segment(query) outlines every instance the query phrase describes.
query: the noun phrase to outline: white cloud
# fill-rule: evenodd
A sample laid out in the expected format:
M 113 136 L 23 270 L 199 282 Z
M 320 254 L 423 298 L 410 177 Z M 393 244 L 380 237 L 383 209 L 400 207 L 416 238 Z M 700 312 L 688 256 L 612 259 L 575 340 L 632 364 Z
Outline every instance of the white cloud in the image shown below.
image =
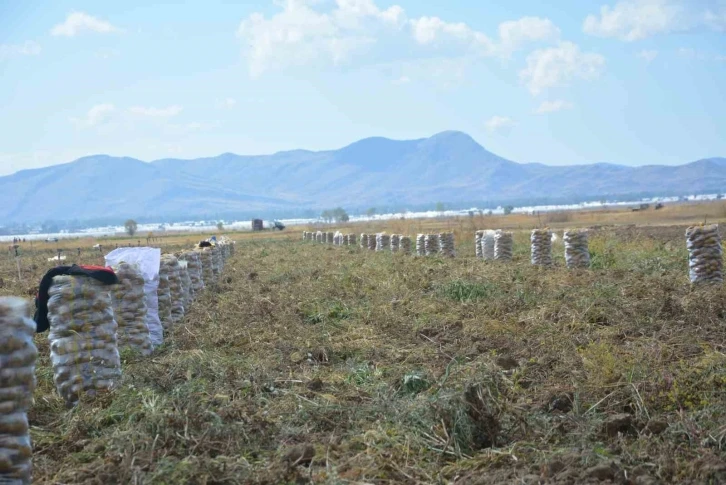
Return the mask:
M 656 58 L 658 54 L 658 50 L 641 50 L 640 52 L 636 54 L 637 57 L 644 60 L 647 64 L 651 62 Z
M 321 60 L 338 64 L 348 60 L 353 53 L 366 49 L 376 41 L 375 32 L 383 28 L 397 29 L 401 24 L 403 17 L 403 9 L 395 5 L 385 10 L 381 10 L 370 0 L 336 0 L 336 7 L 329 13 L 322 13 L 310 7 L 316 0 L 286 0 L 281 11 L 268 19 L 258 12 L 241 22 L 236 35 L 243 40 L 251 75 L 258 76 L 269 69 L 293 65 L 300 65 Z
M 557 100 L 553 101 L 546 101 L 542 102 L 535 112 L 537 114 L 543 114 L 561 111 L 571 109 L 573 108 L 573 104 L 570 102 L 562 100 Z
M 550 20 L 536 17 L 525 17 L 518 20 L 503 22 L 499 27 L 497 39 L 492 40 L 485 34 L 475 30 L 463 22 L 447 22 L 436 16 L 423 16 L 407 20 L 403 7 L 396 5 L 384 9 L 377 6 L 374 0 L 336 0 L 333 10 L 323 11 L 314 7 L 328 3 L 317 0 L 282 0 L 275 3 L 283 9 L 269 18 L 259 13 L 254 13 L 240 23 L 236 36 L 244 42 L 243 49 L 249 63 L 250 74 L 255 78 L 270 69 L 324 62 L 339 64 L 350 60 L 354 55 L 363 53 L 371 49 L 383 35 L 399 35 L 401 41 L 414 42 L 421 46 L 452 45 L 480 55 L 506 57 L 527 43 L 555 40 L 559 38 L 560 31 Z
M 108 22 L 97 18 L 82 12 L 72 12 L 66 18 L 64 22 L 55 26 L 51 30 L 51 35 L 72 37 L 84 31 L 90 31 L 98 33 L 118 33 L 123 31 L 119 28 L 114 26 Z
M 515 126 L 515 122 L 511 118 L 502 116 L 494 116 L 485 122 L 485 126 L 488 131 L 493 132 L 503 130 L 508 130 Z
M 560 35 L 560 31 L 558 27 L 548 19 L 533 17 L 524 17 L 515 21 L 509 21 L 501 23 L 498 28 L 500 43 L 500 52 L 508 54 L 529 42 L 550 41 L 557 40 Z
M 644 39 L 656 35 L 691 30 L 695 28 L 708 28 L 718 31 L 726 31 L 726 8 L 721 7 L 720 10 L 698 10 L 695 6 L 702 2 L 679 0 L 620 0 L 613 6 L 606 5 L 601 7 L 599 15 L 588 15 L 583 24 L 583 31 L 588 34 L 601 37 L 615 38 L 630 42 Z M 723 5 L 723 0 L 716 0 Z
M 180 106 L 176 105 L 172 105 L 164 108 L 147 107 L 137 106 L 131 107 L 128 111 L 133 114 L 138 115 L 149 117 L 161 118 L 172 117 L 178 115 L 184 109 Z
M 38 43 L 31 41 L 27 41 L 23 44 L 0 44 L 0 60 L 2 60 L 18 56 L 32 56 L 40 54 L 41 48 Z
M 115 110 L 115 105 L 108 103 L 95 105 L 89 109 L 84 118 L 71 118 L 70 120 L 78 126 L 87 127 L 95 127 L 107 123 L 111 118 Z
M 401 85 L 410 83 L 410 78 L 407 76 L 402 76 L 397 79 L 393 80 L 392 83 L 396 85 Z
M 520 79 L 525 83 L 532 94 L 537 95 L 547 88 L 566 86 L 574 79 L 592 80 L 598 77 L 603 69 L 606 61 L 602 55 L 594 53 L 581 52 L 578 46 L 571 42 L 561 42 L 555 47 L 536 50 L 527 56 L 527 67 L 520 72 Z
M 217 102 L 217 108 L 222 109 L 229 109 L 233 108 L 236 104 L 237 103 L 236 99 L 229 97 Z

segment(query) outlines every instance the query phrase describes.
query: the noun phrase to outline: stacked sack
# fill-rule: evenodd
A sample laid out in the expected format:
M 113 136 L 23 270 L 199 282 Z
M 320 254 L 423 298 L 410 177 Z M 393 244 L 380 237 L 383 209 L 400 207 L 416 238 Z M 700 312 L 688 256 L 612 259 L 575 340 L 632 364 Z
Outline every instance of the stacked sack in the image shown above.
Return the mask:
M 157 291 L 159 318 L 165 333 L 170 329 L 173 323 L 172 310 L 172 300 L 169 273 L 168 274 L 169 268 L 162 261 L 160 265 L 159 274 L 159 282 Z
M 54 277 L 49 292 L 48 309 L 50 352 L 56 388 L 68 405 L 75 405 L 83 393 L 93 398 L 98 392 L 112 389 L 121 376 L 120 359 L 117 344 L 117 325 L 115 320 L 108 286 L 90 277 L 61 275 Z
M 33 400 L 33 394 L 36 386 L 35 369 L 37 350 L 33 340 L 36 328 L 35 323 L 28 318 L 28 304 L 23 298 L 3 297 L 0 301 L 0 373 L 0 483 L 28 485 L 32 482 L 32 451 L 27 414 Z
M 333 244 L 334 242 L 334 233 L 332 232 L 327 232 L 327 244 Z
M 455 250 L 454 235 L 451 231 L 447 233 L 441 233 L 438 235 L 439 245 L 439 252 L 445 257 L 451 258 L 455 257 Z
M 384 233 L 380 233 L 376 235 L 376 244 L 375 251 L 384 251 L 389 250 L 391 237 L 390 235 Z
M 212 246 L 211 250 L 212 258 L 212 265 L 213 277 L 214 281 L 217 281 L 222 272 L 223 266 L 223 261 L 221 251 L 218 246 Z
M 723 260 L 721 240 L 717 224 L 712 225 L 689 227 L 686 232 L 687 246 L 689 253 L 689 273 L 690 279 L 693 284 L 707 283 L 723 283 Z
M 123 262 L 112 267 L 119 281 L 120 282 L 111 288 L 111 292 L 114 315 L 117 325 L 117 339 L 119 348 L 129 347 L 144 356 L 150 355 L 154 350 L 146 320 L 147 308 L 144 290 L 144 278 L 138 266 Z
M 538 266 L 550 266 L 553 264 L 552 255 L 552 232 L 547 229 L 534 229 L 531 233 L 531 264 Z
M 590 265 L 590 257 L 588 239 L 588 234 L 586 230 L 569 230 L 564 232 L 563 240 L 565 247 L 565 257 L 567 268 L 588 268 Z
M 347 235 L 349 236 L 348 237 L 349 245 L 354 246 L 356 245 L 356 235 L 352 233 Z
M 201 292 L 204 288 L 203 273 L 200 253 L 197 251 L 190 250 L 182 252 L 182 259 L 187 261 L 187 268 L 191 283 L 192 293 L 195 295 Z
M 316 242 L 320 243 L 324 243 L 324 240 L 325 234 L 320 231 L 319 230 L 316 234 Z
M 513 249 L 513 236 L 511 232 L 497 230 L 493 237 L 494 241 L 494 259 L 501 261 L 508 261 L 512 259 Z
M 190 274 L 188 268 L 188 261 L 179 259 L 178 263 L 180 267 L 180 271 L 182 291 L 182 300 L 185 312 L 189 309 L 193 300 L 193 291 Z
M 411 254 L 412 244 L 410 236 L 400 236 L 400 251 L 402 254 L 409 255 Z
M 349 234 L 346 234 L 342 236 L 342 245 L 346 246 L 350 245 Z
M 361 233 L 360 242 L 360 247 L 364 249 L 367 249 L 368 247 L 368 243 L 369 235 L 365 233 Z
M 493 260 L 495 257 L 495 237 L 496 231 L 490 230 L 485 230 L 482 235 L 481 244 L 481 250 L 483 259 L 488 260 Z
M 419 256 L 425 256 L 425 243 L 426 235 L 424 234 L 418 234 L 416 238 L 416 255 Z
M 394 252 L 398 252 L 400 247 L 400 238 L 401 236 L 397 234 L 393 234 L 390 238 L 390 243 L 391 251 Z
M 438 235 L 434 234 L 426 234 L 424 242 L 425 250 L 425 256 L 431 256 L 437 254 L 439 251 L 439 240 Z
M 171 323 L 175 324 L 179 322 L 183 319 L 185 310 L 183 303 L 184 298 L 181 277 L 181 269 L 178 261 L 176 257 L 170 254 L 164 254 L 161 259 L 160 273 L 164 272 L 168 276 L 171 304 Z
M 372 234 L 368 236 L 368 250 L 374 250 L 376 249 L 377 241 L 377 237 L 379 236 L 375 235 Z
M 213 256 L 210 247 L 201 248 L 199 253 L 201 262 L 202 274 L 203 281 L 206 286 L 214 284 L 215 281 L 213 269 Z
M 482 245 L 482 238 L 484 234 L 484 230 L 479 230 L 475 232 L 475 252 L 476 258 L 483 258 Z

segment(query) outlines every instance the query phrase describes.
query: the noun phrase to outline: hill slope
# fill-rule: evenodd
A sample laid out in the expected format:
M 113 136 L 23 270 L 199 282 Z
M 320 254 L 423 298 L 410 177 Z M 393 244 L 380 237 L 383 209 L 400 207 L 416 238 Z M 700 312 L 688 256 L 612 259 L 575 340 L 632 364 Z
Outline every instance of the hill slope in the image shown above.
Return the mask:
M 297 150 L 261 156 L 243 156 L 227 153 L 215 157 L 190 160 L 165 159 L 147 163 L 131 158 L 120 158 L 101 155 L 82 158 L 67 164 L 20 172 L 0 179 L 0 222 L 13 222 L 47 220 L 90 219 L 104 217 L 168 217 L 276 211 L 283 212 L 309 207 L 317 209 L 341 205 L 352 209 L 373 206 L 410 205 L 441 201 L 509 200 L 554 197 L 620 196 L 645 192 L 675 194 L 722 190 L 726 185 L 726 158 L 705 159 L 679 166 L 653 166 L 629 167 L 607 164 L 555 167 L 538 164 L 520 164 L 502 158 L 488 151 L 463 132 L 448 131 L 424 139 L 397 141 L 379 137 L 364 139 L 338 150 L 316 152 Z

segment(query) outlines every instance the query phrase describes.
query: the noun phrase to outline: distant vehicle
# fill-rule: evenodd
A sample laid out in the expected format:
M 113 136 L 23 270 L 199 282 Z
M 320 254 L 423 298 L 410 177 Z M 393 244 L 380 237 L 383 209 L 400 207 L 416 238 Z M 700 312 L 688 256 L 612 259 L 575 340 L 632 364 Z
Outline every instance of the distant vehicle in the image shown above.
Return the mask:
M 275 220 L 274 222 L 273 220 L 273 225 L 272 229 L 274 230 L 276 229 L 281 231 L 285 229 L 285 225 L 279 221 Z
M 252 222 L 252 230 L 255 231 L 262 231 L 263 229 L 263 223 L 262 219 L 253 219 Z
M 60 240 L 56 237 L 52 237 L 54 238 L 47 238 L 46 237 L 45 242 L 57 242 Z
M 664 207 L 664 204 L 660 203 L 657 203 L 655 206 L 655 210 L 658 210 Z
M 260 231 L 264 230 L 264 224 L 262 219 L 252 219 L 252 231 Z M 275 230 L 279 230 L 281 231 L 285 229 L 285 225 L 279 221 L 275 220 L 271 224 L 269 228 L 274 231 Z

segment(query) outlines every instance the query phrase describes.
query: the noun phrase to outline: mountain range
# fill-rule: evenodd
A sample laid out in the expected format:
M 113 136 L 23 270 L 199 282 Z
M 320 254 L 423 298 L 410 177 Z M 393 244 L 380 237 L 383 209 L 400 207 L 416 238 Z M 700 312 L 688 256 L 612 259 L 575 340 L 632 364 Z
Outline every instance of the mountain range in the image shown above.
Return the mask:
M 0 178 L 0 225 L 21 222 L 140 218 L 151 219 L 174 218 L 191 219 L 214 215 L 299 214 L 302 209 L 318 210 L 341 206 L 351 211 L 374 207 L 414 208 L 441 201 L 449 204 L 544 200 L 574 201 L 628 196 L 637 194 L 680 195 L 726 190 L 726 158 L 708 158 L 677 166 L 650 165 L 634 167 L 602 163 L 571 166 L 551 166 L 535 163 L 522 164 L 507 160 L 488 151 L 466 133 L 447 131 L 422 139 L 401 141 L 378 137 L 363 139 L 338 150 L 320 151 L 294 150 L 259 156 L 243 156 L 227 153 L 214 157 L 189 160 L 167 159 L 145 162 L 133 158 L 102 155 L 84 157 L 69 163 L 19 172 Z

